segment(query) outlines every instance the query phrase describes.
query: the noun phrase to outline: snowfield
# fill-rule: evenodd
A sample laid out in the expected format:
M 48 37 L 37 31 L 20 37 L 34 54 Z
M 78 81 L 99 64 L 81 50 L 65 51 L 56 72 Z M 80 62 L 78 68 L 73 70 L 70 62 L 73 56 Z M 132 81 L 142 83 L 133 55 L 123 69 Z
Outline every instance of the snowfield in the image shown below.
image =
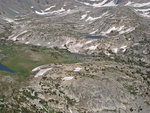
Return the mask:
M 106 31 L 101 33 L 103 33 L 105 35 L 111 33 L 113 31 L 118 31 L 118 32 L 122 30 L 124 27 L 125 26 L 115 27 L 115 26 L 110 28 Z
M 40 71 L 34 76 L 35 78 L 43 75 L 48 71 L 53 69 L 52 68 L 48 68 L 46 69 L 40 69 Z
M 38 67 L 37 67 L 33 69 L 32 68 L 32 72 L 38 71 L 44 66 L 40 66 Z
M 98 29 L 90 33 L 91 35 L 96 33 L 98 30 Z
M 85 18 L 89 15 L 85 14 L 83 15 L 82 15 L 80 20 L 86 19 Z
M 144 3 L 137 3 L 129 1 L 125 6 L 138 7 L 150 6 L 150 2 Z
M 82 68 L 78 67 L 76 68 L 75 68 L 74 72 L 78 72 L 82 70 Z
M 119 48 L 122 49 L 122 52 L 125 52 L 127 48 L 127 45 L 123 46 Z
M 91 46 L 87 49 L 92 50 L 96 50 L 98 46 L 99 45 L 94 45 L 96 46 Z
M 118 52 L 118 48 L 114 48 L 113 47 L 112 52 L 117 54 Z
M 71 77 L 65 77 L 61 79 L 64 81 L 72 80 L 74 77 L 73 77 L 69 76 Z
M 5 17 L 0 17 L 2 19 L 8 22 L 9 23 L 13 23 L 15 21 L 13 19 Z
M 44 11 L 48 11 L 57 6 L 55 4 L 54 6 L 50 6 L 50 7 L 45 9 Z
M 92 22 L 99 19 L 103 18 L 104 16 L 108 16 L 108 12 L 106 12 L 104 13 L 98 17 L 91 17 L 93 16 L 86 17 L 88 18 L 84 21 L 88 22 Z
M 119 34 L 129 33 L 135 30 L 135 27 L 125 27 L 124 25 L 122 26 L 116 27 L 114 26 L 103 32 L 100 32 L 104 35 L 110 34 L 112 31 L 116 31 L 120 33 Z
M 27 33 L 29 31 L 25 30 L 15 36 L 15 34 L 9 37 L 9 41 L 10 40 L 16 41 L 18 37 Z
M 102 2 L 98 3 L 91 4 L 86 2 L 79 2 L 85 5 L 92 6 L 92 7 L 110 7 L 110 6 L 117 6 L 117 4 L 116 5 L 114 1 L 104 0 Z M 95 1 L 95 0 L 92 0 L 92 1 Z M 90 0 L 91 1 L 91 0 Z M 97 1 L 97 0 L 96 0 Z
M 35 13 L 42 16 L 52 14 L 63 13 L 61 12 L 67 11 L 63 8 L 61 8 L 61 9 L 50 12 L 48 12 L 41 10 L 41 12 L 37 11 L 35 11 Z M 47 10 L 49 9 L 44 9 Z

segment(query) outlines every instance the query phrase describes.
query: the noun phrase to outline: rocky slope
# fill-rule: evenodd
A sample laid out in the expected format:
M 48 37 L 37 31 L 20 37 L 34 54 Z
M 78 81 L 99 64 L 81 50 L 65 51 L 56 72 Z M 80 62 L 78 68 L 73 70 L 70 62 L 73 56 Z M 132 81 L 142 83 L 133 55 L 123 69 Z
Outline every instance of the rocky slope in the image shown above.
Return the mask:
M 76 64 L 58 65 L 49 65 L 41 66 L 32 70 L 36 76 L 30 81 L 29 85 L 20 89 L 19 91 L 7 105 L 4 104 L 4 110 L 11 112 L 11 110 L 16 110 L 19 112 L 46 112 L 51 113 L 55 112 L 62 113 L 81 113 L 85 112 L 92 113 L 148 113 L 150 109 L 149 102 L 150 97 L 149 90 L 149 85 L 150 79 L 148 78 L 150 70 L 142 67 L 129 64 L 125 64 L 104 59 L 98 58 L 94 59 L 88 59 L 81 63 Z M 43 76 L 39 75 L 42 71 L 49 69 Z
M 0 101 L 0 105 L 3 106 L 2 112 L 14 112 L 12 110 L 19 112 L 46 112 L 81 113 L 85 112 L 92 113 L 149 113 L 150 109 L 149 103 L 150 99 L 149 89 L 150 87 L 150 38 L 150 4 L 149 0 L 0 0 L 0 19 L 1 23 L 0 26 L 1 40 L 11 41 L 28 46 L 35 45 L 35 47 L 42 47 L 68 50 L 70 52 L 76 54 L 70 54 L 68 55 L 78 57 L 83 62 L 76 64 L 50 64 L 39 67 L 29 71 L 33 71 L 27 86 L 23 86 L 6 102 L 3 100 Z
M 65 48 L 74 53 L 87 54 L 93 54 L 97 56 L 102 53 L 104 53 L 109 56 L 119 55 L 127 60 L 139 61 L 144 62 L 150 64 L 149 51 L 149 36 L 150 36 L 149 32 L 150 28 L 148 23 L 150 23 L 149 17 L 144 17 L 133 11 L 134 9 L 127 7 L 129 6 L 105 7 L 98 7 L 86 6 L 77 2 L 69 2 L 63 1 L 62 4 L 58 4 L 56 5 L 52 4 L 49 8 L 46 8 L 40 11 L 36 11 L 31 15 L 21 16 L 14 20 L 14 30 L 11 36 L 7 39 L 17 41 L 27 44 L 40 45 L 40 46 L 53 47 Z M 131 56 L 130 59 L 129 55 Z

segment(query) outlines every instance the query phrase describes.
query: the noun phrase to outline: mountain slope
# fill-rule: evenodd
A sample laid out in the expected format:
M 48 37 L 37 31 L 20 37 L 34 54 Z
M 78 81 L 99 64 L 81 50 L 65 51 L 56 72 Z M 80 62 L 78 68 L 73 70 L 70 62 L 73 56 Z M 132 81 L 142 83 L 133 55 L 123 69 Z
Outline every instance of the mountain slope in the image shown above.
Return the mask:
M 0 111 L 9 113 L 14 112 L 33 113 L 37 112 L 48 113 L 126 113 L 148 113 L 150 110 L 150 92 L 150 35 L 149 0 L 0 0 L 0 23 L 0 33 L 3 35 L 0 35 L 0 54 L 2 63 L 11 68 L 18 69 L 18 73 L 14 76 L 6 73 L 0 73 L 0 83 L 2 87 L 0 89 L 2 93 L 0 96 Z M 20 75 L 26 75 L 25 77 Z

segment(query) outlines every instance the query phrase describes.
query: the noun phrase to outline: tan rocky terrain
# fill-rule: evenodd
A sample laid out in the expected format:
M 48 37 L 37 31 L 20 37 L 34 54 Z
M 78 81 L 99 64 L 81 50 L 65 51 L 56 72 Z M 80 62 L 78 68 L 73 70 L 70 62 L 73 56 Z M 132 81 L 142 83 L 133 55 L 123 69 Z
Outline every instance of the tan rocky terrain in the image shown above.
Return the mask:
M 149 75 L 150 69 L 145 68 L 138 66 L 130 64 L 126 64 L 121 62 L 115 62 L 112 60 L 108 60 L 100 58 L 89 58 L 81 63 L 73 64 L 68 64 L 54 65 L 54 64 L 42 66 L 39 70 L 35 67 L 33 75 L 37 75 L 42 69 L 46 69 L 51 68 L 44 75 L 36 77 L 30 78 L 32 79 L 28 85 L 28 86 L 24 87 L 19 90 L 19 94 L 15 96 L 11 103 L 7 103 L 8 109 L 12 109 L 11 104 L 18 106 L 14 106 L 13 109 L 18 109 L 18 112 L 24 109 L 29 112 L 41 111 L 46 112 L 54 112 L 77 113 L 81 113 L 85 112 L 92 113 L 131 113 L 129 112 L 138 113 L 148 113 L 150 109 L 149 103 L 150 99 L 149 86 L 150 79 L 147 76 Z
M 0 62 L 10 68 L 16 71 L 18 73 L 9 73 L 0 71 L 0 112 L 5 113 L 78 113 L 150 113 L 150 8 L 150 2 L 147 0 L 0 0 Z
M 103 53 L 109 56 L 114 56 L 114 54 L 123 57 L 127 62 L 128 58 L 134 61 L 139 61 L 150 64 L 149 49 L 149 35 L 150 37 L 149 30 L 150 30 L 149 25 L 149 18 L 147 17 L 141 16 L 133 11 L 132 6 L 130 9 L 128 6 L 116 7 L 117 6 L 111 7 L 98 7 L 86 6 L 82 4 L 72 2 L 63 1 L 62 4 L 58 4 L 55 1 L 50 7 L 40 11 L 35 11 L 32 15 L 30 14 L 25 16 L 21 16 L 14 20 L 14 27 L 13 25 L 14 30 L 11 36 L 7 39 L 11 40 L 16 41 L 27 44 L 31 44 L 41 46 L 52 47 L 65 48 L 74 53 L 99 55 L 99 54 Z

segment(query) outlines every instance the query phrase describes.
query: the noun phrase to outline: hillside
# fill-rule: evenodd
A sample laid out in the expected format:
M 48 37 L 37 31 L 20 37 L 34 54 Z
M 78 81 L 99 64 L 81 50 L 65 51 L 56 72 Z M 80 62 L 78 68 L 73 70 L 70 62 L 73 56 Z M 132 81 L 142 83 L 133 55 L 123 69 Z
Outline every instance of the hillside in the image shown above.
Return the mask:
M 150 26 L 150 4 L 149 0 L 0 0 L 0 60 L 2 64 L 15 71 L 17 73 L 12 73 L 0 71 L 0 83 L 1 87 L 0 102 L 0 112 L 5 113 L 16 113 L 20 112 L 25 113 L 36 113 L 34 112 L 47 113 L 149 113 L 150 109 Z

